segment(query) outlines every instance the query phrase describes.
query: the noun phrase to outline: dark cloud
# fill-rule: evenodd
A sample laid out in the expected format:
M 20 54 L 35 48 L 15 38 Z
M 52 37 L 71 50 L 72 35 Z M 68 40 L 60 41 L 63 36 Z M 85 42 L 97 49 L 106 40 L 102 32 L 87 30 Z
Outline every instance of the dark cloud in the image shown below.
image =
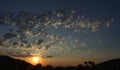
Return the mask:
M 45 40 L 40 39 L 38 41 L 38 45 L 39 45 Z
M 42 56 L 42 58 L 52 58 L 56 56 L 49 56 L 45 55 L 47 56 Z
M 17 38 L 17 35 L 13 33 L 6 33 L 3 37 L 7 39 L 16 38 Z

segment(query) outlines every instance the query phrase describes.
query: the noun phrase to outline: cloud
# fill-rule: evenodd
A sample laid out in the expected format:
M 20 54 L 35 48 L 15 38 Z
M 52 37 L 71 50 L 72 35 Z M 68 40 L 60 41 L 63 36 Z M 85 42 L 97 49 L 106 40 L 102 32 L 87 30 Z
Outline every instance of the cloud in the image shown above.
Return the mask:
M 49 56 L 45 55 L 47 56 L 42 56 L 42 58 L 53 58 L 55 56 Z
M 38 45 L 39 45 L 45 40 L 40 39 L 38 40 L 36 41 L 38 41 Z
M 94 21 L 96 22 L 93 22 L 91 26 L 92 32 L 98 31 L 98 29 L 100 26 L 100 22 L 98 21 Z
M 87 44 L 83 43 L 80 43 L 80 46 L 83 47 L 87 47 Z
M 7 33 L 2 37 L 9 39 L 13 38 L 17 38 L 17 35 L 13 33 Z
M 30 55 L 27 53 L 28 54 L 24 54 L 13 52 L 14 53 L 9 52 L 11 53 L 6 54 L 12 57 L 23 57 L 21 58 L 28 57 L 32 57 L 32 55 Z
M 1 36 L 0 41 L 0 46 L 1 54 L 7 54 L 11 56 L 21 57 L 25 57 L 35 55 L 38 53 L 38 55 L 41 53 L 43 53 L 51 48 L 56 50 L 58 53 L 58 50 L 61 49 L 64 49 L 60 46 L 65 46 L 64 48 L 66 48 L 69 50 L 71 50 L 69 44 L 71 43 L 72 47 L 73 45 L 74 44 L 69 41 L 67 45 L 65 41 L 66 41 L 64 37 L 62 37 L 62 34 L 60 35 L 57 34 L 57 30 L 61 29 L 59 28 L 63 28 L 65 30 L 69 30 L 77 32 L 81 31 L 85 32 L 86 31 L 90 32 L 94 32 L 102 30 L 102 28 L 106 28 L 110 27 L 111 21 L 103 21 L 106 23 L 102 23 L 102 22 L 97 20 L 93 21 L 88 20 L 85 16 L 80 16 L 76 15 L 76 10 L 70 10 L 72 11 L 63 8 L 63 9 L 56 10 L 52 11 L 46 12 L 36 15 L 33 13 L 29 14 L 29 17 L 25 12 L 23 17 L 23 15 L 19 15 L 22 13 L 15 14 L 12 16 L 18 18 L 16 19 L 15 19 L 11 17 L 4 15 L 4 17 L 9 17 L 7 18 L 0 18 L 2 25 L 8 25 L 12 27 L 6 33 Z M 82 47 L 87 47 L 88 45 L 88 44 L 83 42 L 79 43 L 80 42 L 76 39 L 73 41 L 80 44 L 78 45 Z M 54 56 L 44 55 L 45 58 L 51 58 Z M 55 49 L 55 47 L 59 47 L 60 48 L 58 49 Z M 22 16 L 22 18 L 19 17 Z M 53 30 L 55 31 L 52 31 Z M 52 32 L 49 32 L 50 31 Z
M 2 50 L 0 46 L 0 55 L 7 55 L 7 54 L 6 50 Z

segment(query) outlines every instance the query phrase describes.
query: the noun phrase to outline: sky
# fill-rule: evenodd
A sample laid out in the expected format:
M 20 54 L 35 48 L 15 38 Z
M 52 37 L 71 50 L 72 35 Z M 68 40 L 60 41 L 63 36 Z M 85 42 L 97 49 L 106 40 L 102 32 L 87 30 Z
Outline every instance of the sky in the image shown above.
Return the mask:
M 84 61 L 89 60 L 96 62 L 94 63 L 99 63 L 108 60 L 118 58 L 120 58 L 120 17 L 119 0 L 0 0 L 0 55 L 5 55 L 16 58 L 25 60 L 29 62 L 31 62 L 26 58 L 30 58 L 34 56 L 38 56 L 41 57 L 40 63 L 43 65 L 63 66 L 74 65 L 82 64 Z

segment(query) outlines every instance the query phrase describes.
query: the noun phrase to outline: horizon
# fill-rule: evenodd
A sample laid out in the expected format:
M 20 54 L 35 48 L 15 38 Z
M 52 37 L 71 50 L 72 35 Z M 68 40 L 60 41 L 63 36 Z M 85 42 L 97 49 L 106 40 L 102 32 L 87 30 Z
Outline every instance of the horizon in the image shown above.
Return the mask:
M 95 62 L 90 60 L 86 60 L 82 63 L 81 63 L 74 65 L 55 65 L 55 66 L 50 64 L 46 65 L 42 65 L 41 63 L 36 64 L 32 64 L 24 60 L 19 59 L 8 56 L 2 55 L 0 55 L 0 57 L 9 57 L 16 61 L 20 61 L 18 60 L 23 61 L 25 61 L 25 63 L 28 63 L 33 66 L 37 66 L 40 65 L 42 67 L 52 66 L 53 67 L 70 67 L 71 66 L 76 67 L 80 65 L 82 65 L 84 68 L 86 66 L 85 62 L 93 62 L 95 66 L 96 65 L 103 64 L 103 63 L 108 62 L 115 61 L 116 60 L 120 60 L 120 58 L 110 59 L 107 60 L 99 63 L 95 63 Z M 3 61 L 7 60 L 5 59 L 6 60 L 1 60 Z

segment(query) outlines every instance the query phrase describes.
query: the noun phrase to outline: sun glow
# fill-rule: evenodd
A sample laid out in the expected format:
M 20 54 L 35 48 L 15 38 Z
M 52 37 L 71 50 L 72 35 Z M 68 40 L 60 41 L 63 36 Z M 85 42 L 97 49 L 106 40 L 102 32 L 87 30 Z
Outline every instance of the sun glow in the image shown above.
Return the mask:
M 30 58 L 26 60 L 33 65 L 36 65 L 40 63 L 41 62 L 41 58 L 38 56 L 32 56 L 34 57 L 30 57 Z
M 38 57 L 32 57 L 32 59 L 34 63 L 38 63 L 40 60 L 40 58 Z

